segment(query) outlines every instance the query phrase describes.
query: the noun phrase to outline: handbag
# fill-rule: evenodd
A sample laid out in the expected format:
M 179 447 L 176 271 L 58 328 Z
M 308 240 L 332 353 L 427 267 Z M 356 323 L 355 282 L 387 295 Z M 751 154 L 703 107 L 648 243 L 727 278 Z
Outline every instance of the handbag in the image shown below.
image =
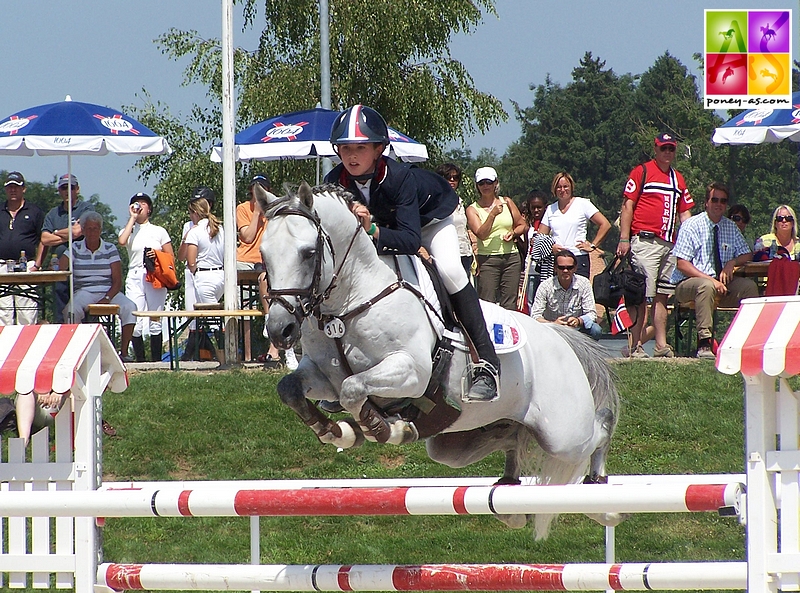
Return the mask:
M 592 285 L 596 303 L 600 304 L 609 309 L 616 309 L 621 299 L 624 298 L 626 306 L 637 306 L 644 302 L 646 289 L 646 277 L 632 268 L 629 257 L 622 259 L 616 255 L 602 272 L 595 276 Z

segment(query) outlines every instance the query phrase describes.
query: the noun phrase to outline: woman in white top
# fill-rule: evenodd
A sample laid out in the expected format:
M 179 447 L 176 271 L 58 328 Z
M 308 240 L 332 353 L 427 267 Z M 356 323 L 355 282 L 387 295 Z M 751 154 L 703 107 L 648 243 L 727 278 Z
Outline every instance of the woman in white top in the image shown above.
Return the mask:
M 144 255 L 152 250 L 159 250 L 174 255 L 170 237 L 165 229 L 150 222 L 153 207 L 151 198 L 147 194 L 139 192 L 131 198 L 129 206 L 130 217 L 126 225 L 120 232 L 118 240 L 120 245 L 127 248 L 129 259 L 129 266 L 125 284 L 125 295 L 134 302 L 140 311 L 160 311 L 164 309 L 167 293 L 167 288 L 155 288 L 145 279 L 146 271 L 144 264 Z M 152 361 L 160 361 L 162 352 L 162 326 L 160 317 L 149 321 L 149 329 Z M 133 334 L 132 343 L 137 362 L 145 362 L 143 334 L 147 318 L 138 318 Z
M 194 225 L 189 231 L 185 238 L 187 266 L 194 277 L 196 297 L 198 303 L 217 303 L 222 296 L 224 289 L 224 274 L 223 270 L 224 248 L 224 236 L 220 221 L 210 211 L 210 204 L 204 197 L 189 202 L 189 216 Z
M 576 273 L 589 278 L 590 272 L 589 252 L 594 251 L 603 240 L 611 228 L 610 221 L 587 199 L 574 196 L 574 181 L 569 173 L 560 172 L 555 175 L 551 188 L 557 202 L 550 205 L 546 210 L 539 228 L 539 233 L 551 235 L 555 243 L 552 248 L 553 255 L 563 249 L 569 250 L 576 256 L 578 267 Z M 587 224 L 589 220 L 599 227 L 593 241 L 587 241 Z

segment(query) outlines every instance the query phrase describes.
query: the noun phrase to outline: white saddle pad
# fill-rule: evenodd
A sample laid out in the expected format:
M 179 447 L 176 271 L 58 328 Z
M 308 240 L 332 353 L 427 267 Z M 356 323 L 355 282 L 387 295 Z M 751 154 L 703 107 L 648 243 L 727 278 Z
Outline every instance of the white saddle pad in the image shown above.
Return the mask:
M 425 309 L 439 338 L 445 336 L 451 339 L 455 346 L 464 351 L 468 350 L 460 331 L 454 332 L 447 331 L 441 321 L 441 305 L 429 275 L 418 257 L 405 255 L 397 256 L 402 278 L 421 292 L 433 310 L 426 305 Z M 523 347 L 527 340 L 525 332 L 512 312 L 492 303 L 480 301 L 487 329 L 498 355 L 513 352 Z M 394 268 L 394 262 L 390 260 L 389 265 Z

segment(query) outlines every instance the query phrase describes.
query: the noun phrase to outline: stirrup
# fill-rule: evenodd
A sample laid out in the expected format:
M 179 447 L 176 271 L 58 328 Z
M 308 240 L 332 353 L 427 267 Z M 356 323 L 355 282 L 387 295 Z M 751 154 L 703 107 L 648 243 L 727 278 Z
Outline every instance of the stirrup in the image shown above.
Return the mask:
M 468 366 L 465 373 L 462 377 L 462 401 L 467 402 L 488 402 L 495 401 L 499 395 L 499 371 L 492 363 L 482 359 Z M 477 394 L 473 394 L 473 387 L 477 379 L 482 376 L 487 377 L 494 383 L 494 395 L 489 398 L 481 397 Z

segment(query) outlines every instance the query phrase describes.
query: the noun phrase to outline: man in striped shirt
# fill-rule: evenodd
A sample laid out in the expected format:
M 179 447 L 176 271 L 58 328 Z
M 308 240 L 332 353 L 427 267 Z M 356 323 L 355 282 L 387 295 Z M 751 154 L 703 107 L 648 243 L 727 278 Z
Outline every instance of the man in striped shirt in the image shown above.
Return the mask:
M 59 263 L 60 269 L 72 269 L 74 285 L 74 296 L 64 309 L 64 317 L 68 319 L 70 307 L 74 308 L 74 321 L 79 324 L 85 317 L 85 309 L 92 304 L 114 304 L 120 307 L 119 317 L 122 326 L 121 339 L 121 357 L 124 362 L 133 362 L 132 358 L 127 355 L 135 323 L 133 313 L 136 309 L 135 303 L 122 294 L 122 270 L 120 257 L 116 246 L 101 239 L 103 222 L 102 215 L 90 210 L 81 216 L 80 223 L 84 238 L 73 243 L 72 259 L 74 263 L 71 267 L 66 251 Z
M 574 328 L 589 335 L 598 340 L 602 332 L 601 327 L 597 324 L 595 304 L 591 283 L 587 278 L 575 274 L 577 267 L 577 261 L 574 254 L 568 250 L 561 250 L 555 254 L 555 267 L 556 275 L 550 279 L 542 282 L 537 290 L 530 316 L 542 323 L 553 323 Z

